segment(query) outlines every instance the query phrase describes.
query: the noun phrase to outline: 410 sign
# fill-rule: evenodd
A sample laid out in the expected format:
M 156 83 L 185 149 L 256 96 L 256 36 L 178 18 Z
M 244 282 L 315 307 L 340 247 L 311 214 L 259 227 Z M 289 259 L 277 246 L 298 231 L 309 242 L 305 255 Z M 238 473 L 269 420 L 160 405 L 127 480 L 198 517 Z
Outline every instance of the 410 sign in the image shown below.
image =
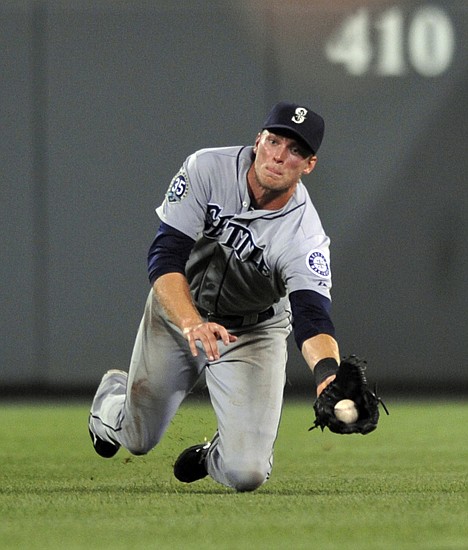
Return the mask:
M 348 73 L 355 76 L 362 76 L 370 72 L 382 76 L 401 76 L 406 74 L 410 67 L 423 77 L 436 77 L 443 74 L 451 65 L 455 51 L 455 36 L 454 27 L 449 16 L 442 8 L 433 5 L 419 7 L 407 16 L 399 6 L 392 7 L 379 14 L 371 14 L 368 8 L 362 8 L 347 17 L 327 41 L 325 47 L 325 54 L 330 62 L 342 64 Z

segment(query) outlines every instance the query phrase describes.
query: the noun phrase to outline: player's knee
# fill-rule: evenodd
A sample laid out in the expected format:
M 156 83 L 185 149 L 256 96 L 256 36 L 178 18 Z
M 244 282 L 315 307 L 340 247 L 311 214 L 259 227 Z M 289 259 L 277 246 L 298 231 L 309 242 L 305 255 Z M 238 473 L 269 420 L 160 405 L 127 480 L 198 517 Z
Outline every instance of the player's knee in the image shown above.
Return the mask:
M 253 491 L 260 487 L 268 478 L 268 471 L 259 465 L 243 465 L 237 464 L 227 469 L 226 475 L 232 488 L 239 492 L 244 492 Z
M 144 447 L 146 448 L 140 447 L 136 448 L 136 447 L 126 449 L 133 455 L 136 456 L 142 456 L 147 454 L 151 449 Z
M 148 445 L 133 445 L 135 444 L 128 446 L 127 449 L 131 454 L 137 456 L 141 456 L 147 454 L 153 448 Z
M 266 475 L 262 472 L 255 470 L 246 471 L 244 470 L 238 470 L 236 471 L 231 471 L 229 476 L 231 485 L 236 491 L 241 492 L 248 492 L 253 491 L 260 487 L 266 480 Z
M 133 437 L 131 441 L 127 441 L 126 449 L 132 454 L 136 456 L 140 456 L 145 455 L 151 451 L 155 447 L 159 441 L 159 439 L 151 438 L 146 438 L 138 439 Z

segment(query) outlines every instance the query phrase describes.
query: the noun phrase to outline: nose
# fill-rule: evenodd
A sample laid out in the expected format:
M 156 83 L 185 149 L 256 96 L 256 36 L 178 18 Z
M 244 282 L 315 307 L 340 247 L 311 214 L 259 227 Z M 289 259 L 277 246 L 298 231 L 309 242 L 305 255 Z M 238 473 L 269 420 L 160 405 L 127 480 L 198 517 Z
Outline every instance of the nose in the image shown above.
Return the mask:
M 283 163 L 285 160 L 285 158 L 287 150 L 285 146 L 281 145 L 276 148 L 274 152 L 273 159 L 274 157 L 275 162 L 279 163 Z

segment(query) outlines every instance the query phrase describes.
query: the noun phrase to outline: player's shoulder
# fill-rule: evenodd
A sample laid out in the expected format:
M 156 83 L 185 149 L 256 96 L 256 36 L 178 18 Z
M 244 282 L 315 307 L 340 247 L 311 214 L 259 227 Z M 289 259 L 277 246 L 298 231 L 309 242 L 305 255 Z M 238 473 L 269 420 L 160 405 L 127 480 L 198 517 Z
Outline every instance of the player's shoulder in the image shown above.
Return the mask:
M 318 220 L 319 216 L 318 212 L 313 202 L 307 189 L 304 184 L 300 181 L 293 196 L 293 200 L 295 205 L 300 206 L 299 210 L 301 214 L 301 218 Z
M 296 239 L 308 238 L 314 235 L 323 234 L 324 231 L 320 217 L 316 208 L 313 203 L 308 191 L 302 182 L 300 182 L 293 197 L 294 201 L 292 205 L 292 210 L 296 210 L 297 214 L 295 218 L 295 223 L 293 223 L 293 231 Z
M 225 147 L 201 148 L 188 157 L 199 164 L 207 163 L 226 162 L 235 161 L 243 152 L 246 147 L 244 146 L 229 146 Z
M 185 164 L 185 169 L 190 178 L 200 177 L 208 181 L 212 178 L 217 179 L 224 179 L 243 172 L 248 169 L 252 161 L 251 147 L 241 146 L 232 146 L 230 147 L 204 148 L 197 151 L 188 158 Z

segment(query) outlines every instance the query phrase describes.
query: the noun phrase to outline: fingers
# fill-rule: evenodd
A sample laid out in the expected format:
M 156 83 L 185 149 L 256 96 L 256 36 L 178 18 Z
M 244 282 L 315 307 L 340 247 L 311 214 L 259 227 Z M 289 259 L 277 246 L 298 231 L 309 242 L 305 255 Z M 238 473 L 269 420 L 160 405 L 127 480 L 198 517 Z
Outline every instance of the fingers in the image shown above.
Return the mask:
M 237 337 L 231 334 L 221 325 L 211 322 L 205 322 L 194 326 L 185 328 L 183 333 L 189 344 L 190 349 L 193 356 L 198 356 L 197 341 L 199 341 L 202 345 L 203 349 L 210 361 L 216 360 L 220 358 L 218 343 L 219 339 L 226 345 L 236 341 Z

